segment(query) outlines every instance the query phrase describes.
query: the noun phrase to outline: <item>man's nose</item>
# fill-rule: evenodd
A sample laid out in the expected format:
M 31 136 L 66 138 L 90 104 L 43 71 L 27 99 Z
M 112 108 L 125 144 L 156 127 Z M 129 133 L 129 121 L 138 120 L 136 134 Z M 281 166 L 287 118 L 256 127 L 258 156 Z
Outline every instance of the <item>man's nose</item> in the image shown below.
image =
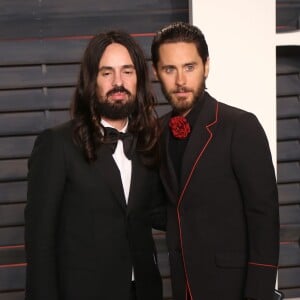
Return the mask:
M 112 86 L 122 86 L 123 84 L 123 80 L 121 74 L 121 72 L 115 72 L 114 75 L 112 84 L 114 85 Z
M 185 75 L 183 71 L 179 70 L 176 75 L 176 84 L 180 86 L 184 85 L 186 84 L 186 80 Z

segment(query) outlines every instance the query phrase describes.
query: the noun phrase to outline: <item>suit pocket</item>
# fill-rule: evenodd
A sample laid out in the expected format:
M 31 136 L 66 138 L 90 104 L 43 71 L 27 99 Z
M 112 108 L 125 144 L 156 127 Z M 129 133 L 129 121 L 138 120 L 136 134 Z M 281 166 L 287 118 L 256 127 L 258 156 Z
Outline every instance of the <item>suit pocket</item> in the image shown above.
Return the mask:
M 226 252 L 224 253 L 217 253 L 215 256 L 215 262 L 217 267 L 224 268 L 242 268 L 246 267 L 247 263 L 247 259 L 245 254 L 244 253 L 236 252 Z

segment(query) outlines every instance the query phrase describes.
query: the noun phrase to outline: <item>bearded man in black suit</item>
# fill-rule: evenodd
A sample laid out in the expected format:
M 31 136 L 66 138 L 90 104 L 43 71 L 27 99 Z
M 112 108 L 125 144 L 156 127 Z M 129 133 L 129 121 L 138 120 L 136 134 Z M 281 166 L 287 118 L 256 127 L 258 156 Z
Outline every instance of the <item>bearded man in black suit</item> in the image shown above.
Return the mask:
M 163 91 L 173 110 L 162 118 L 163 130 L 161 141 L 161 177 L 168 196 L 167 239 L 171 271 L 173 294 L 175 300 L 239 300 L 244 299 L 273 300 L 277 268 L 279 247 L 279 227 L 277 186 L 268 143 L 263 129 L 253 114 L 217 101 L 205 91 L 205 81 L 209 72 L 209 63 L 208 48 L 203 33 L 196 27 L 189 24 L 178 22 L 162 28 L 154 37 L 152 45 L 152 55 L 154 72 L 161 83 Z
M 124 32 L 113 31 L 105 33 L 101 33 L 91 39 L 84 53 L 72 108 L 72 120 L 54 128 L 46 130 L 37 138 L 29 162 L 28 185 L 28 198 L 25 213 L 25 235 L 27 262 L 26 300 L 97 300 L 101 299 L 118 300 L 123 299 L 150 300 L 162 300 L 161 279 L 157 265 L 155 248 L 152 236 L 152 226 L 163 229 L 164 223 L 163 196 L 156 165 L 157 161 L 157 122 L 154 116 L 154 101 L 150 89 L 147 66 L 141 49 L 131 36 Z

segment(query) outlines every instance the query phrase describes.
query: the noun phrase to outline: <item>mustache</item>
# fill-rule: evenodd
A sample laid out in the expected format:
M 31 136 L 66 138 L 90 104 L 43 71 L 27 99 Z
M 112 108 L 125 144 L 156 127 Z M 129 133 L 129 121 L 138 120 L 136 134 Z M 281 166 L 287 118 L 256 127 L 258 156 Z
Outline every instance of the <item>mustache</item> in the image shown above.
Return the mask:
M 122 86 L 119 86 L 115 87 L 107 92 L 106 96 L 108 97 L 116 93 L 125 93 L 129 96 L 131 96 L 131 94 L 127 89 Z
M 189 88 L 185 87 L 179 87 L 176 89 L 172 90 L 172 93 L 178 93 L 185 92 L 183 93 L 189 92 L 193 92 L 193 90 Z

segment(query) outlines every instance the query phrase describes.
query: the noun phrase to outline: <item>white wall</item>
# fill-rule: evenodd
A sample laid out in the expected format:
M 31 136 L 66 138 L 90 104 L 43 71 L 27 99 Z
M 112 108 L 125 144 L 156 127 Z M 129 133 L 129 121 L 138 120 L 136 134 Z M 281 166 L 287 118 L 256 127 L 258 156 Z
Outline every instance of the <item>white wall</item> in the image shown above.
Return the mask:
M 195 0 L 190 0 L 190 22 L 202 30 L 207 40 L 210 56 L 210 73 L 207 82 L 208 92 L 220 101 L 255 113 L 266 131 L 272 152 L 274 165 L 276 168 L 276 43 L 275 0 L 269 0 Z

